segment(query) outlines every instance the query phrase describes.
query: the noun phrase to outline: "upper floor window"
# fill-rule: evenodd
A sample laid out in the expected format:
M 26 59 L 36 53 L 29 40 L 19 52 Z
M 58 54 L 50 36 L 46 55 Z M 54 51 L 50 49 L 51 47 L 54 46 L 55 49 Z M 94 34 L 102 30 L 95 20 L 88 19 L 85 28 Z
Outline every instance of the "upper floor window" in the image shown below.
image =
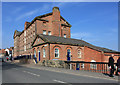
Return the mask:
M 81 50 L 79 48 L 78 53 L 78 58 L 81 58 Z
M 46 35 L 46 30 L 43 30 L 43 34 Z
M 45 47 L 43 50 L 43 56 L 45 59 L 46 56 Z
M 64 38 L 66 38 L 66 34 L 64 34 Z
M 57 48 L 55 48 L 55 58 L 58 58 L 59 56 L 59 49 Z
M 48 35 L 51 35 L 51 31 L 48 31 Z
M 24 51 L 26 51 L 26 46 L 24 46 Z
M 26 31 L 24 31 L 24 36 L 26 36 Z

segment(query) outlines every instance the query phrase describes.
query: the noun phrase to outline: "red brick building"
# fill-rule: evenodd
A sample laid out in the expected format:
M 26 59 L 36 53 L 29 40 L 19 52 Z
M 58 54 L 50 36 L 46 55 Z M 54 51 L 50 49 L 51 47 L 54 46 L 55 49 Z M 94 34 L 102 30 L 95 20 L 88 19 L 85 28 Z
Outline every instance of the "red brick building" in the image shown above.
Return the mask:
M 34 18 L 31 22 L 25 22 L 25 27 L 23 31 L 21 32 L 20 32 L 16 30 L 14 34 L 14 57 L 24 55 L 33 55 L 37 58 L 38 62 L 45 60 L 62 60 L 66 61 L 68 60 L 75 61 L 79 61 L 96 62 L 108 62 L 108 59 L 111 54 L 114 54 L 115 61 L 120 56 L 120 52 L 119 52 L 105 48 L 98 47 L 88 43 L 82 40 L 72 39 L 71 37 L 71 33 L 70 29 L 71 25 L 60 15 L 60 12 L 58 7 L 54 7 L 53 10 L 53 12 Z

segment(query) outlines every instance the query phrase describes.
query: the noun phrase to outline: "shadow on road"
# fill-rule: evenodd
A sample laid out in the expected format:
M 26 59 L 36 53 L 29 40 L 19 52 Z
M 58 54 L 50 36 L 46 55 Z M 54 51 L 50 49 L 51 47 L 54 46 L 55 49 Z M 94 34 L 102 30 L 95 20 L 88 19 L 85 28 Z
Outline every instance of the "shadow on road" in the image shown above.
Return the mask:
M 2 70 L 9 70 L 13 68 L 18 68 L 22 67 L 22 66 L 10 63 L 11 62 L 2 62 Z

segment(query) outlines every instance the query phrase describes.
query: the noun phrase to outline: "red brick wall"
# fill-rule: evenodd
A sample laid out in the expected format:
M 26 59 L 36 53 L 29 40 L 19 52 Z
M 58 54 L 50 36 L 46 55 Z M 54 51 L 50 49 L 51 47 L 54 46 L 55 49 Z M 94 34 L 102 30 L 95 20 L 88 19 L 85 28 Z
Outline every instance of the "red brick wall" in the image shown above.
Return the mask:
M 95 60 L 97 62 L 101 62 L 102 53 L 87 47 L 85 47 L 84 50 L 84 57 L 85 61 L 90 62 L 92 61 L 90 60 Z
M 71 51 L 72 58 L 70 59 L 73 61 L 83 61 L 84 59 L 84 52 L 83 54 L 84 48 L 83 47 L 77 46 L 64 45 L 54 44 L 50 44 L 50 54 L 49 51 L 49 44 L 46 44 L 48 45 L 44 47 L 44 45 L 39 46 L 32 48 L 36 50 L 37 56 L 38 58 L 38 52 L 37 54 L 38 49 L 36 48 L 39 48 L 41 53 L 41 60 L 44 60 L 45 58 L 43 58 L 43 47 L 46 49 L 46 59 L 49 59 L 49 53 L 50 55 L 50 60 L 55 59 L 61 60 L 65 60 L 66 62 L 67 58 L 67 49 L 70 49 Z M 55 48 L 58 48 L 59 50 L 59 58 L 55 58 Z M 77 54 L 78 51 L 76 50 L 81 49 L 82 53 L 82 58 L 78 58 L 78 52 Z
M 108 62 L 109 58 L 112 54 L 114 54 L 114 57 L 113 57 L 116 64 L 118 58 L 120 57 L 120 56 L 115 56 L 119 54 L 116 53 L 103 53 L 108 55 L 109 56 L 104 56 L 103 58 L 103 62 Z

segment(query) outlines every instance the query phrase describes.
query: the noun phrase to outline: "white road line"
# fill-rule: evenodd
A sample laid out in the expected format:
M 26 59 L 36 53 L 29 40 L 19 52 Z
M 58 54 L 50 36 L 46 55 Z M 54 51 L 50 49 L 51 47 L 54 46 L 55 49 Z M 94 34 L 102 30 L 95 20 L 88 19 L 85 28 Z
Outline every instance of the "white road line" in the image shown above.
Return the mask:
M 64 72 L 52 70 L 47 69 L 37 68 L 38 69 L 42 70 L 46 70 L 54 72 L 65 73 L 74 75 L 81 76 L 89 77 L 94 78 L 103 79 L 115 81 L 119 81 L 118 80 L 107 78 L 98 77 L 86 75 L 77 74 Z M 25 66 L 30 68 L 34 68 L 37 69 L 35 67 Z
M 58 80 L 52 80 L 59 83 L 67 83 L 59 80 Z
M 30 72 L 24 71 L 23 72 L 36 76 L 40 77 L 38 76 L 41 76 Z
M 25 72 L 27 71 L 22 71 Z

